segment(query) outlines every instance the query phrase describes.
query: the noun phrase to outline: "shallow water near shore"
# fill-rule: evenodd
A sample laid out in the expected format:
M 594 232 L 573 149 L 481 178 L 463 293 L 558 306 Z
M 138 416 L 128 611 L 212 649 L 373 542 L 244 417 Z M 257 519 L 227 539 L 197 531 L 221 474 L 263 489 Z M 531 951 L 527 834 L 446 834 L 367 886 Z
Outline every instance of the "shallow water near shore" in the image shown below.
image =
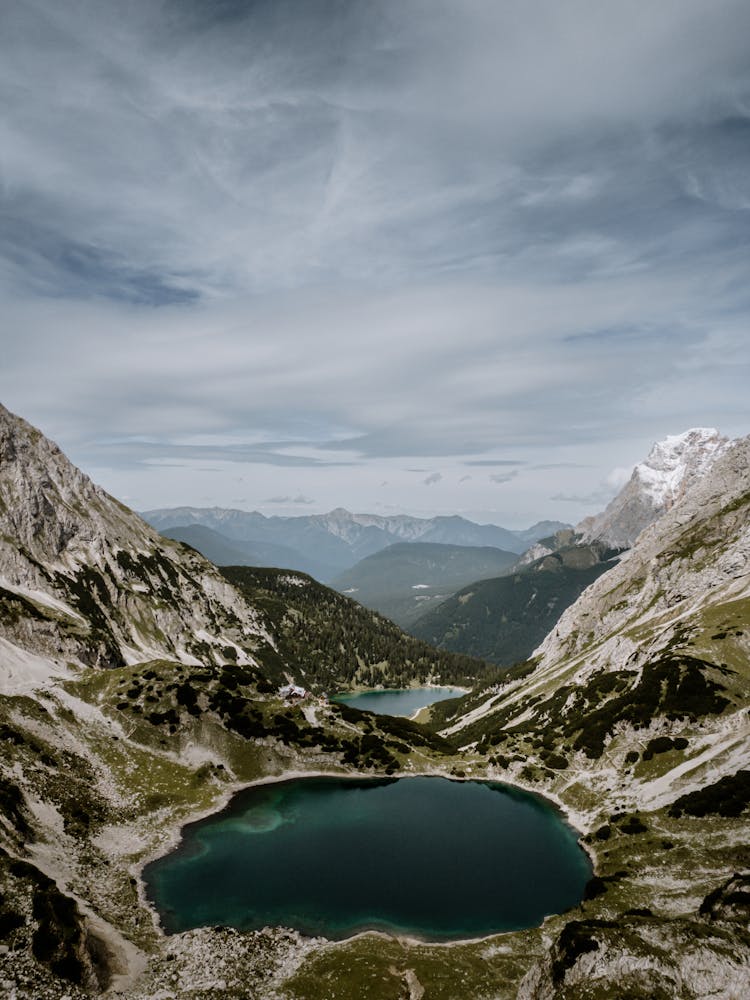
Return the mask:
M 227 925 L 249 930 L 269 925 L 292 927 L 304 933 L 340 939 L 370 928 L 435 940 L 463 939 L 538 925 L 547 914 L 560 912 L 580 902 L 592 869 L 572 830 L 549 804 L 529 794 L 496 783 L 417 777 L 405 779 L 306 778 L 256 786 L 239 793 L 223 812 L 186 827 L 178 849 L 148 866 L 143 873 L 148 893 L 168 934 L 200 926 Z
M 336 695 L 333 700 L 358 709 L 379 714 L 408 717 L 420 709 L 437 702 L 462 696 L 467 693 L 466 689 L 450 687 L 432 687 L 430 688 L 395 689 L 370 690 L 349 694 Z

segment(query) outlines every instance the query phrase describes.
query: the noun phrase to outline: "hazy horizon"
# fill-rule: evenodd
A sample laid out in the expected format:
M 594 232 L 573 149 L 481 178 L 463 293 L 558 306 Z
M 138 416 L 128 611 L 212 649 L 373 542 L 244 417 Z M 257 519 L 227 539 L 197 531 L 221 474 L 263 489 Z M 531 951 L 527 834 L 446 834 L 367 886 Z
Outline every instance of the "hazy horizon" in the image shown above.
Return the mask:
M 412 514 L 408 512 L 376 513 L 365 510 L 350 510 L 346 508 L 338 507 L 325 510 L 311 510 L 286 514 L 282 514 L 277 511 L 262 511 L 257 508 L 224 508 L 217 506 L 201 508 L 191 504 L 183 504 L 168 507 L 144 509 L 136 512 L 142 515 L 154 514 L 163 511 L 184 509 L 207 510 L 230 510 L 245 513 L 258 513 L 268 518 L 273 517 L 283 518 L 313 516 L 323 516 L 335 513 L 341 510 L 357 516 L 397 517 L 402 516 L 428 520 L 441 516 L 458 516 L 482 524 L 489 524 L 514 530 L 523 530 L 543 522 L 525 523 L 511 526 L 494 521 L 485 522 L 456 513 L 442 515 Z M 221 535 L 221 529 L 215 529 Z M 180 527 L 178 524 L 170 527 Z

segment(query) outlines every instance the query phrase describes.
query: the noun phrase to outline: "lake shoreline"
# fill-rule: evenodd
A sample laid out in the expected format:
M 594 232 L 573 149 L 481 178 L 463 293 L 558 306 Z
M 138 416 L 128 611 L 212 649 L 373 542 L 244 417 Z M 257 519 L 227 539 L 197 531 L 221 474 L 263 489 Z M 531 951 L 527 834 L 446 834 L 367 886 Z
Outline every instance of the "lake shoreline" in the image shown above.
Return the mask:
M 413 682 L 407 687 L 393 688 L 382 686 L 370 687 L 354 685 L 344 691 L 336 692 L 334 698 L 340 695 L 357 695 L 371 693 L 391 692 L 391 693 L 425 689 L 426 690 L 455 690 L 467 694 L 471 692 L 473 688 L 455 684 L 439 684 L 428 682 L 423 683 L 417 682 Z
M 553 814 L 572 836 L 575 847 L 585 858 L 590 878 L 596 874 L 596 859 L 581 839 L 583 833 L 572 825 L 565 809 L 553 798 L 542 795 L 536 790 L 509 783 L 498 776 L 483 774 L 479 775 L 457 776 L 441 770 L 425 770 L 398 775 L 364 774 L 359 771 L 305 770 L 291 769 L 280 774 L 266 776 L 228 788 L 211 810 L 204 810 L 183 822 L 170 838 L 171 846 L 160 845 L 160 850 L 139 863 L 139 887 L 144 902 L 153 915 L 158 932 L 163 939 L 190 932 L 193 928 L 171 931 L 164 929 L 154 900 L 147 895 L 143 870 L 154 861 L 162 859 L 179 847 L 186 830 L 228 811 L 233 802 L 242 792 L 271 785 L 293 784 L 303 779 L 330 779 L 342 784 L 349 783 L 375 786 L 384 782 L 390 785 L 404 778 L 441 778 L 452 784 L 479 784 L 492 786 L 511 795 L 517 801 L 530 797 Z M 351 931 L 330 929 L 328 934 L 312 926 L 307 929 L 285 923 L 282 917 L 263 926 L 273 930 L 290 929 L 304 938 L 325 941 L 325 946 L 336 946 L 370 935 L 405 943 L 444 947 L 458 946 L 477 941 L 483 941 L 540 927 L 549 919 L 558 917 L 560 913 L 572 911 L 581 900 L 561 910 L 553 910 L 534 922 L 506 928 L 477 932 L 468 929 L 464 934 L 459 930 L 441 932 L 439 926 L 433 931 L 421 932 L 399 928 L 396 923 L 390 930 L 387 920 L 377 920 L 371 925 L 355 921 Z M 230 918 L 229 923 L 241 933 L 252 933 L 262 928 L 233 925 Z M 227 920 L 217 919 L 199 926 L 207 928 L 224 925 Z M 560 871 L 569 870 L 566 863 Z M 509 913 L 508 920 L 517 919 Z
M 456 685 L 418 685 L 407 688 L 368 688 L 356 691 L 348 691 L 338 692 L 330 698 L 332 704 L 344 705 L 362 711 L 372 712 L 377 715 L 387 715 L 414 720 L 437 703 L 462 697 L 470 690 Z

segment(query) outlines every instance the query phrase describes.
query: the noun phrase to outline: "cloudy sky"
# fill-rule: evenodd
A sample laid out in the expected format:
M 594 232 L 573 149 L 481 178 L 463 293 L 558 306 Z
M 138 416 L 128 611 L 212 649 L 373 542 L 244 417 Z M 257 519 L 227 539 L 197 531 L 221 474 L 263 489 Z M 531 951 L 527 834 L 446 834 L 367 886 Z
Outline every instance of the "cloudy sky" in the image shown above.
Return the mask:
M 543 517 L 572 521 L 601 508 L 655 439 L 695 426 L 715 426 L 731 436 L 750 433 L 750 5 L 744 0 L 190 0 L 16 0 L 0 10 L 0 400 L 50 434 L 94 479 L 138 509 L 183 504 L 232 506 L 286 514 L 346 507 L 371 512 L 448 513 L 519 527 Z

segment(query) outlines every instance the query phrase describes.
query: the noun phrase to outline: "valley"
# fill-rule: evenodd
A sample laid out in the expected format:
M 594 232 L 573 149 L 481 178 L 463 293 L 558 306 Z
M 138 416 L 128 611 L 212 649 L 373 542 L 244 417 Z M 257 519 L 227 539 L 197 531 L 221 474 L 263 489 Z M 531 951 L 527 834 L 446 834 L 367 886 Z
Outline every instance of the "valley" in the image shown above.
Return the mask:
M 529 658 L 567 608 L 574 603 L 587 587 L 615 564 L 617 554 L 599 545 L 576 542 L 574 537 L 572 542 L 550 551 L 525 564 L 517 563 L 511 566 L 502 577 L 476 580 L 465 586 L 411 623 L 408 631 L 438 648 L 480 657 L 506 668 Z
M 453 594 L 468 584 L 509 571 L 518 559 L 517 553 L 489 547 L 418 543 L 394 544 L 364 559 L 330 582 L 336 589 L 391 619 L 404 629 L 409 630 L 433 607 L 440 605 Z
M 218 570 L 192 549 L 163 537 L 81 474 L 38 430 L 0 409 L 0 763 L 0 983 L 9 996 L 77 1000 L 104 992 L 128 1000 L 206 1000 L 218 996 L 275 1000 L 392 1000 L 420 996 L 438 1000 L 577 1000 L 619 997 L 704 999 L 742 997 L 750 977 L 748 813 L 750 802 L 750 439 L 733 442 L 643 530 L 633 545 L 570 604 L 529 657 L 509 669 L 433 648 L 297 571 L 246 567 Z M 581 836 L 594 869 L 579 906 L 526 929 L 443 944 L 370 931 L 338 941 L 279 927 L 244 931 L 212 926 L 165 935 L 143 889 L 142 868 L 176 846 L 183 826 L 222 810 L 239 790 L 260 783 L 315 775 L 336 778 L 418 776 L 503 782 L 555 804 Z M 323 697 L 342 688 L 450 683 L 472 689 L 464 697 L 432 704 L 426 725 L 334 704 Z M 296 701 L 281 692 L 291 680 L 310 693 Z

